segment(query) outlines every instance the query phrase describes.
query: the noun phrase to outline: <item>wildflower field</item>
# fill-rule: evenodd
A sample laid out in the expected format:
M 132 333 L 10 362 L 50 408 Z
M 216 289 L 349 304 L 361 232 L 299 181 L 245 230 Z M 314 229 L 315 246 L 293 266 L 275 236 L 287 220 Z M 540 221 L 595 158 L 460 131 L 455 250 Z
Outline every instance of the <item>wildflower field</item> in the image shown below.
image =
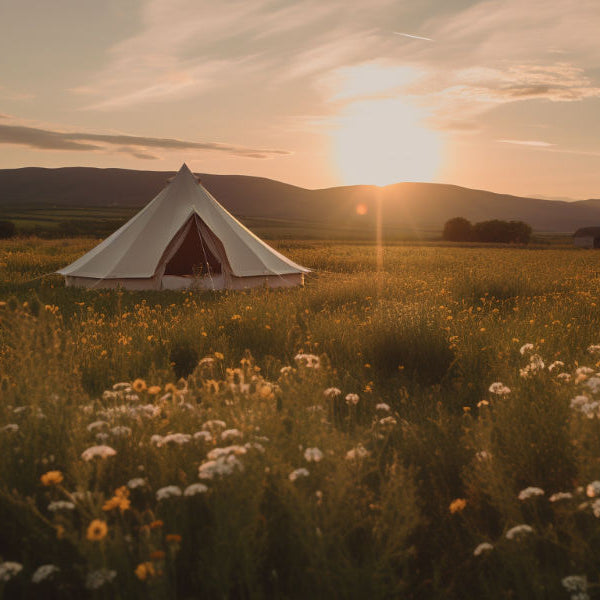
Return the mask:
M 600 253 L 564 248 L 496 248 L 413 245 L 386 245 L 380 272 L 374 245 L 315 242 L 278 242 L 277 249 L 314 270 L 303 289 L 238 292 L 130 292 L 66 289 L 60 276 L 37 278 L 70 262 L 93 245 L 94 240 L 39 240 L 34 238 L 0 242 L 0 598 L 249 598 L 457 598 L 600 598 Z

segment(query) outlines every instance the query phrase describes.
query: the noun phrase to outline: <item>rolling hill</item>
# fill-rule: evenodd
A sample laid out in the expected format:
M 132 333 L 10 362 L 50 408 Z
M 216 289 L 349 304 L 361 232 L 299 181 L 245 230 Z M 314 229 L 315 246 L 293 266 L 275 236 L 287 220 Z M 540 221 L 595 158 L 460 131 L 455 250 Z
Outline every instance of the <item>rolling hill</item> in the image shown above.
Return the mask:
M 489 219 L 523 220 L 539 232 L 571 233 L 581 226 L 600 225 L 600 200 L 588 200 L 571 202 L 519 197 L 443 184 L 419 183 L 399 183 L 381 188 L 374 186 L 348 186 L 311 190 L 264 178 L 247 176 L 200 174 L 203 185 L 233 214 L 249 221 L 258 219 L 289 223 L 308 229 L 313 226 L 358 229 L 373 226 L 375 219 L 377 200 L 381 197 L 384 228 L 401 230 L 440 230 L 449 218 L 461 216 L 474 222 Z M 47 208 L 89 210 L 90 218 L 101 208 L 116 210 L 141 208 L 154 197 L 173 173 L 76 167 L 53 169 L 31 167 L 19 169 L 0 170 L 0 210 L 4 218 L 13 211 Z M 356 208 L 360 203 L 366 207 L 366 214 L 358 216 Z

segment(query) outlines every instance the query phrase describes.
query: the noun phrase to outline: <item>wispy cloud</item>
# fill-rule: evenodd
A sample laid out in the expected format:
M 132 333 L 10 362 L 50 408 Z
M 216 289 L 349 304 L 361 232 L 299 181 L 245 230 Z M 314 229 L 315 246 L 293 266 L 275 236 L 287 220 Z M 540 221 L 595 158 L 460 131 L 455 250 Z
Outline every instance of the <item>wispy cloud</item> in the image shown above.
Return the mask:
M 70 91 L 90 99 L 83 108 L 93 110 L 108 110 L 133 107 L 142 103 L 170 101 L 220 90 L 233 90 L 237 93 L 244 82 L 251 86 L 266 85 L 314 75 L 324 71 L 360 60 L 371 51 L 375 56 L 384 44 L 376 28 L 364 22 L 395 2 L 391 0 L 372 0 L 368 6 L 339 0 L 299 0 L 292 4 L 283 0 L 233 0 L 217 3 L 212 0 L 144 0 L 142 4 L 141 29 L 134 35 L 112 46 L 108 51 L 106 67 L 80 86 L 75 87 Z
M 420 40 L 431 41 L 435 41 L 431 38 L 417 35 L 399 32 L 394 31 L 393 34 L 409 38 Z
M 8 125 L 0 124 L 0 144 L 14 144 L 44 150 L 83 151 L 107 151 L 126 153 L 138 158 L 153 159 L 158 157 L 150 153 L 148 149 L 165 150 L 192 150 L 216 153 L 245 158 L 265 159 L 290 155 L 289 151 L 277 149 L 268 149 L 256 148 L 212 142 L 200 142 L 166 138 L 160 138 L 128 135 L 122 134 L 102 134 L 86 132 L 65 132 L 19 125 Z
M 520 145 L 532 147 L 545 148 L 554 146 L 555 144 L 543 141 L 533 140 L 526 140 L 504 139 L 499 139 L 498 142 L 503 143 L 516 145 Z

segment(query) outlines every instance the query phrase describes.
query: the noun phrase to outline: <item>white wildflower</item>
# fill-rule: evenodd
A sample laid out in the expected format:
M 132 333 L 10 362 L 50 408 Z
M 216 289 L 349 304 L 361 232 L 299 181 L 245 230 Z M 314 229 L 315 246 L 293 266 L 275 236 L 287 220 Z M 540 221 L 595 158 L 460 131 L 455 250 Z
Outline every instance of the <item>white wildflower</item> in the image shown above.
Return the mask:
M 105 445 L 96 445 L 98 446 L 93 446 L 87 449 L 82 453 L 81 458 L 86 461 L 89 461 L 95 458 L 100 458 L 105 459 L 112 456 L 116 455 L 116 451 L 112 447 Z
M 569 492 L 556 492 L 549 497 L 549 501 L 554 503 L 555 502 L 568 499 L 572 499 L 573 498 L 573 494 Z
M 299 353 L 293 358 L 298 364 L 303 365 L 308 368 L 319 369 L 320 367 L 320 360 L 318 356 L 311 354 L 303 353 Z
M 186 488 L 184 492 L 184 496 L 188 497 L 193 496 L 199 494 L 205 493 L 208 491 L 208 487 L 204 484 L 200 483 L 195 483 L 190 485 Z
M 290 473 L 288 477 L 290 481 L 294 482 L 299 479 L 299 478 L 308 477 L 310 473 L 309 472 L 306 468 L 298 468 Z
M 493 545 L 487 542 L 483 542 L 476 547 L 473 552 L 473 555 L 477 557 L 481 555 L 486 552 L 493 550 Z
M 559 374 L 556 377 L 556 379 L 564 383 L 569 383 L 567 382 L 571 381 L 572 377 L 569 373 L 564 372 Z
M 345 456 L 346 460 L 354 461 L 357 460 L 361 460 L 367 457 L 369 453 L 361 443 L 354 448 L 348 451 Z
M 576 410 L 581 410 L 583 406 L 589 402 L 589 398 L 587 396 L 583 395 L 579 395 L 570 400 L 570 408 Z
M 15 576 L 22 570 L 23 566 L 19 563 L 10 561 L 0 563 L 0 582 L 7 582 Z
M 224 442 L 230 439 L 241 439 L 243 436 L 241 432 L 237 429 L 233 428 L 235 429 L 228 429 L 222 432 L 221 434 L 221 438 Z
M 518 499 L 522 501 L 537 496 L 541 496 L 545 494 L 544 490 L 538 487 L 527 487 L 519 492 Z
M 56 512 L 62 510 L 74 510 L 76 505 L 72 502 L 63 500 L 58 500 L 56 501 L 52 501 L 48 506 L 48 510 L 52 512 Z
M 326 399 L 333 399 L 341 395 L 341 390 L 335 387 L 332 387 L 325 389 L 323 393 Z
M 386 403 L 378 403 L 375 408 L 376 410 L 386 412 L 390 412 L 390 406 Z
M 147 483 L 145 479 L 140 477 L 135 478 L 131 479 L 126 484 L 129 489 L 135 489 L 137 488 L 146 486 Z
M 530 367 L 533 372 L 544 369 L 545 365 L 545 364 L 541 356 L 537 354 L 534 354 L 530 356 Z
M 290 366 L 285 366 L 280 369 L 280 374 L 283 375 L 288 375 L 292 373 L 294 369 Z
M 244 447 L 249 450 L 250 449 L 254 449 L 261 453 L 265 453 L 265 449 L 263 445 L 258 442 L 249 442 L 245 444 L 244 443 Z
M 216 460 L 222 457 L 226 457 L 230 455 L 243 455 L 247 453 L 247 450 L 245 446 L 235 445 L 224 447 L 218 447 L 211 450 L 207 455 L 208 460 Z
M 323 457 L 323 453 L 317 446 L 312 448 L 307 448 L 304 453 L 304 457 L 307 462 L 320 462 Z
M 128 382 L 118 382 L 113 385 L 113 390 L 118 391 L 122 391 L 127 392 L 131 391 L 131 384 Z
M 600 390 L 600 377 L 596 376 L 592 376 L 594 377 L 591 377 L 586 381 L 585 386 L 586 387 L 594 394 L 598 393 Z
M 588 583 L 586 575 L 571 575 L 562 579 L 561 582 L 564 588 L 569 592 L 583 592 L 583 593 L 587 592 L 588 587 Z
M 357 405 L 360 399 L 358 394 L 354 393 L 350 393 L 345 396 L 345 401 L 347 405 Z
M 533 532 L 533 528 L 531 526 L 524 524 L 518 525 L 513 527 L 506 532 L 505 537 L 510 540 L 517 539 L 525 535 Z
M 164 446 L 169 444 L 173 444 L 181 446 L 189 442 L 192 438 L 191 434 L 177 433 L 173 433 L 162 437 L 159 444 L 158 442 L 156 446 Z
M 107 401 L 114 401 L 119 399 L 119 392 L 107 390 L 103 392 L 102 396 L 102 400 Z
M 510 388 L 509 388 L 502 383 L 500 382 L 495 382 L 490 385 L 489 390 L 491 393 L 502 396 L 505 395 L 509 394 L 511 392 Z
M 594 515 L 596 518 L 600 518 L 600 499 L 596 499 L 591 505 L 592 511 Z
M 597 401 L 592 401 L 582 406 L 581 409 L 582 414 L 588 418 L 591 419 L 595 417 L 600 417 L 600 403 Z
M 98 432 L 95 436 L 96 441 L 101 444 L 105 443 L 108 439 L 110 434 L 102 432 Z
M 226 456 L 222 455 L 216 459 L 208 461 L 200 465 L 198 473 L 199 479 L 213 479 L 217 476 L 224 476 L 232 474 L 237 470 L 242 472 L 243 468 L 242 463 L 236 458 L 235 454 L 230 454 Z
M 534 347 L 533 344 L 529 343 L 527 343 L 522 346 L 521 347 L 519 351 L 521 355 L 525 355 L 528 351 L 529 352 L 533 351 Z
M 150 418 L 154 418 L 160 415 L 162 409 L 158 406 L 153 404 L 148 404 L 130 408 L 133 415 L 139 415 L 143 417 Z
M 6 432 L 15 433 L 19 431 L 19 425 L 17 424 L 12 423 L 0 428 L 0 432 Z
M 549 365 L 548 370 L 551 372 L 560 367 L 564 367 L 564 362 L 560 361 L 554 361 Z
M 173 497 L 178 497 L 182 495 L 182 491 L 179 487 L 174 485 L 169 485 L 171 486 L 166 486 L 161 488 L 156 491 L 156 499 L 159 501 Z
M 587 485 L 586 490 L 586 495 L 591 498 L 596 497 L 600 495 L 600 481 L 596 480 Z
M 94 590 L 98 589 L 107 583 L 112 582 L 115 578 L 117 574 L 115 570 L 111 570 L 103 568 L 86 574 L 85 587 L 90 590 Z
M 592 345 L 590 345 L 587 349 L 588 353 L 593 354 L 600 354 L 600 345 L 596 344 Z
M 120 425 L 116 426 L 111 429 L 111 434 L 116 437 L 126 437 L 130 436 L 132 432 L 131 428 L 126 426 Z
M 88 431 L 92 433 L 98 429 L 102 429 L 104 427 L 108 427 L 109 424 L 105 421 L 101 420 L 98 420 L 91 423 L 86 427 L 87 431 Z
M 203 442 L 207 442 L 212 441 L 213 437 L 211 433 L 208 431 L 198 431 L 193 434 L 193 438 L 196 440 L 202 440 Z
M 575 382 L 578 383 L 585 380 L 591 375 L 594 373 L 594 370 L 588 367 L 583 366 L 585 367 L 580 367 L 575 370 Z
M 33 574 L 31 581 L 36 584 L 46 580 L 56 573 L 60 570 L 56 565 L 50 564 L 47 564 L 39 566 Z
M 395 418 L 391 416 L 389 416 L 383 418 L 379 420 L 379 424 L 383 426 L 387 426 L 391 427 L 396 426 L 397 422 Z

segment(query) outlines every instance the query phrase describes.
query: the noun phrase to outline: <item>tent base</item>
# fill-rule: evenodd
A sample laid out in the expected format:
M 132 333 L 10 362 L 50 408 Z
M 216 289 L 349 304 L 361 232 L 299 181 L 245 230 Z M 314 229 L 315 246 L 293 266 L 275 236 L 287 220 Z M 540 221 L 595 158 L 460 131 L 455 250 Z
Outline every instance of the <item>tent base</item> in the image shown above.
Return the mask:
M 102 279 L 72 276 L 65 276 L 66 287 L 81 287 L 91 289 L 121 289 L 134 291 L 153 290 L 179 290 L 183 289 L 198 290 L 213 290 L 232 289 L 239 290 L 264 287 L 273 288 L 286 288 L 304 285 L 304 273 L 293 273 L 293 274 L 240 277 L 217 275 L 211 278 L 207 277 L 198 278 L 166 275 L 161 278 L 126 278 Z

